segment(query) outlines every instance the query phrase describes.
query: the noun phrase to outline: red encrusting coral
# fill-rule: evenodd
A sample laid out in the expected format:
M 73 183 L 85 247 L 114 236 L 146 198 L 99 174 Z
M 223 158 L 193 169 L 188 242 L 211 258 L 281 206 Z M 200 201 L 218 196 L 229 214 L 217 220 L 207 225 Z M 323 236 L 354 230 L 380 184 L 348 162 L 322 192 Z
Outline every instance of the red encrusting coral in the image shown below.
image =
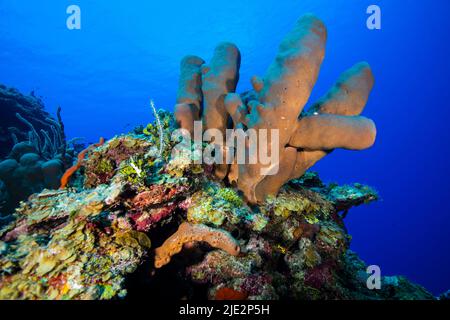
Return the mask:
M 71 177 L 81 166 L 86 154 L 91 150 L 104 144 L 104 140 L 105 141 L 103 137 L 101 137 L 98 143 L 90 145 L 90 146 L 83 150 L 79 153 L 77 163 L 67 170 L 64 174 L 61 179 L 61 184 L 60 189 L 64 189 L 67 185 Z

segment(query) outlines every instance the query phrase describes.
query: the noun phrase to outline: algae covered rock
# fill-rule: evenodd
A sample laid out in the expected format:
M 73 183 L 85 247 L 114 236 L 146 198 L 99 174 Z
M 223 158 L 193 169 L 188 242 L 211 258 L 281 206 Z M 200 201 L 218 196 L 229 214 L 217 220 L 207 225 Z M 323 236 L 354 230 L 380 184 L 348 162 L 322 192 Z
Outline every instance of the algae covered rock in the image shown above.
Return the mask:
M 152 245 L 147 236 L 121 223 L 118 217 L 107 214 L 107 199 L 113 198 L 118 186 L 109 186 L 105 186 L 79 193 L 62 192 L 48 192 L 33 196 L 27 204 L 23 204 L 18 210 L 19 216 L 15 223 L 2 231 L 4 249 L 0 259 L 1 277 L 0 298 L 5 299 L 109 299 L 126 294 L 123 286 L 124 274 L 134 271 L 147 251 Z

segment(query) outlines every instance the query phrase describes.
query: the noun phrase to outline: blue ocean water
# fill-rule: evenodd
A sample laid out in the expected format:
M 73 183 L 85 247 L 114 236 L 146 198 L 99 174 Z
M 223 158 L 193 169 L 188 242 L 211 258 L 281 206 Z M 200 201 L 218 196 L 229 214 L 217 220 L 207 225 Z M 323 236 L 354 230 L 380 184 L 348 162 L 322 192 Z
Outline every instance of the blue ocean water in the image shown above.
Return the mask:
M 446 0 L 421 1 L 379 0 L 294 0 L 160 1 L 52 0 L 30 1 L 0 0 L 0 83 L 42 96 L 51 113 L 61 104 L 68 137 L 85 137 L 89 142 L 130 130 L 135 126 L 153 121 L 148 99 L 153 98 L 157 107 L 172 110 L 178 81 L 179 60 L 186 54 L 196 54 L 208 61 L 216 44 L 225 40 L 235 42 L 242 52 L 240 91 L 250 88 L 249 78 L 255 74 L 262 75 L 274 56 L 280 41 L 299 16 L 311 11 L 326 22 L 329 36 L 326 58 L 311 100 L 324 94 L 341 73 L 358 61 L 366 60 L 371 64 L 376 78 L 376 84 L 364 114 L 375 120 L 378 130 L 377 142 L 372 149 L 361 152 L 335 151 L 314 167 L 325 181 L 336 181 L 340 183 L 360 182 L 376 187 L 383 201 L 351 210 L 346 224 L 353 237 L 353 247 L 367 263 L 379 265 L 383 274 L 403 274 L 437 294 L 450 288 L 450 191 L 449 147 L 450 91 L 448 87 L 450 47 L 448 41 L 450 34 L 450 3 Z M 382 9 L 382 30 L 368 30 L 366 26 L 366 8 L 373 3 Z M 66 8 L 73 3 L 81 8 L 82 30 L 68 30 L 66 26 Z

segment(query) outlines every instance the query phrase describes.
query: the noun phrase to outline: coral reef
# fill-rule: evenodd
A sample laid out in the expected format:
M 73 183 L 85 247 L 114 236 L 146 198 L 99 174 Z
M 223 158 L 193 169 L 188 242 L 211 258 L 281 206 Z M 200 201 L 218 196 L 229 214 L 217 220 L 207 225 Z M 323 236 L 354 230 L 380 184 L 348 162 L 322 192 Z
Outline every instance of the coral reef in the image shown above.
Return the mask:
M 53 159 L 47 160 L 39 156 L 38 151 L 30 144 L 26 142 L 22 142 L 15 145 L 11 153 L 10 157 L 0 162 L 0 179 L 4 184 L 9 195 L 2 207 L 3 213 L 9 213 L 21 201 L 25 199 L 31 194 L 39 192 L 45 188 L 51 189 L 55 189 L 59 187 L 59 180 L 63 173 L 65 166 L 61 158 L 57 157 Z
M 139 296 L 149 299 L 215 299 L 219 300 L 304 299 L 369 299 L 436 299 L 429 292 L 403 277 L 381 277 L 381 289 L 370 289 L 368 268 L 350 248 L 351 237 L 344 226 L 344 219 L 352 207 L 367 204 L 378 199 L 378 193 L 370 187 L 359 184 L 338 185 L 322 183 L 317 173 L 305 171 L 315 162 L 335 148 L 364 149 L 373 143 L 375 131 L 372 121 L 359 117 L 374 82 L 367 64 L 359 64 L 344 74 L 335 86 L 308 112 L 302 111 L 316 79 L 323 56 L 326 33 L 323 23 L 310 15 L 300 20 L 281 45 L 277 57 L 263 80 L 256 77 L 252 79 L 254 90 L 241 96 L 233 93 L 237 85 L 240 56 L 238 49 L 230 43 L 219 44 L 209 65 L 199 58 L 190 56 L 183 59 L 175 114 L 159 111 L 156 122 L 92 146 L 80 153 L 78 163 L 63 177 L 61 190 L 38 190 L 15 210 L 14 220 L 0 229 L 0 299 L 122 299 Z M 206 128 L 226 131 L 230 115 L 236 128 L 261 130 L 272 127 L 280 130 L 280 172 L 273 176 L 261 174 L 262 164 L 216 165 L 196 163 L 190 156 L 191 145 L 178 146 L 170 139 L 178 125 L 190 132 L 195 131 L 194 120 L 199 120 L 201 114 Z M 43 166 L 31 143 L 21 145 L 14 158 L 0 164 L 0 202 L 8 197 L 7 182 L 3 174 L 16 171 L 18 161 L 25 165 Z M 216 140 L 214 144 L 224 147 L 224 141 Z
M 30 213 L 16 221 L 15 227 L 4 235 L 5 242 L 1 243 L 4 249 L 0 261 L 2 272 L 2 282 L 0 288 L 0 298 L 5 299 L 74 299 L 107 299 L 125 294 L 123 288 L 124 274 L 134 271 L 151 243 L 146 235 L 121 224 L 118 217 L 104 215 L 103 210 L 107 200 L 114 198 L 115 186 L 108 187 L 102 186 L 82 193 L 72 193 L 65 191 L 48 191 L 32 197 L 29 203 L 23 205 L 16 211 Z
M 0 216 L 6 216 L 17 206 L 19 202 L 26 199 L 29 195 L 39 192 L 44 189 L 55 189 L 59 187 L 59 181 L 66 167 L 71 165 L 76 151 L 72 143 L 66 141 L 61 114 L 61 106 L 57 110 L 57 121 L 44 110 L 44 106 L 41 100 L 33 95 L 29 96 L 24 96 L 14 89 L 9 89 L 0 85 L 0 101 L 2 112 L 2 125 L 0 129 L 4 134 L 0 149 L 0 154 L 7 156 L 0 163 L 0 175 L 1 187 Z
M 255 158 L 255 161 L 247 161 L 243 164 L 234 162 L 231 167 L 224 161 L 215 168 L 216 176 L 223 180 L 228 174 L 228 181 L 236 184 L 250 203 L 263 202 L 268 195 L 276 195 L 280 188 L 289 180 L 300 177 L 314 164 L 333 149 L 340 148 L 352 150 L 361 150 L 371 147 L 375 140 L 376 130 L 373 121 L 358 115 L 363 111 L 374 82 L 371 70 L 367 63 L 359 63 L 344 73 L 331 90 L 306 113 L 303 108 L 307 102 L 318 75 L 324 55 L 327 35 L 326 28 L 320 20 L 313 16 L 308 15 L 299 19 L 294 27 L 282 41 L 277 55 L 263 79 L 255 76 L 251 79 L 254 91 L 241 95 L 234 93 L 239 76 L 240 54 L 236 46 L 229 43 L 218 44 L 209 65 L 204 65 L 203 60 L 197 57 L 189 56 L 183 59 L 181 65 L 181 74 L 176 107 L 176 117 L 181 127 L 192 133 L 195 120 L 202 118 L 205 130 L 215 129 L 225 134 L 230 116 L 235 130 L 243 131 L 246 143 L 245 154 L 249 159 Z M 252 133 L 261 138 L 261 133 L 273 129 L 278 129 L 278 139 L 271 136 L 267 147 L 269 154 L 279 154 L 278 159 L 273 163 L 264 163 L 257 155 L 261 145 L 255 147 L 250 139 Z M 225 160 L 230 152 L 224 142 L 214 140 Z M 199 106 L 203 106 L 201 116 Z
M 29 125 L 16 116 L 17 113 L 30 124 L 32 125 L 36 132 L 40 132 L 40 130 L 51 131 L 50 127 L 53 125 L 55 120 L 45 111 L 43 103 L 41 99 L 33 94 L 27 96 L 22 94 L 14 88 L 8 88 L 4 85 L 0 85 L 0 114 L 2 120 L 0 126 L 0 159 L 8 155 L 10 151 L 17 142 L 23 140 L 28 140 L 28 136 L 30 129 Z
M 350 238 L 343 224 L 343 214 L 353 206 L 368 203 L 377 199 L 378 195 L 372 188 L 358 184 L 341 186 L 323 183 L 316 173 L 310 172 L 282 187 L 278 195 L 269 197 L 264 203 L 256 206 L 247 205 L 237 190 L 217 180 L 211 167 L 196 165 L 185 161 L 181 154 L 166 159 L 157 157 L 155 151 L 158 139 L 151 133 L 142 132 L 115 137 L 87 153 L 82 170 L 78 170 L 64 190 L 47 190 L 33 195 L 15 211 L 15 220 L 0 230 L 0 299 L 116 299 L 136 295 L 136 290 L 157 298 L 264 299 L 435 299 L 427 291 L 402 277 L 383 277 L 381 290 L 369 290 L 366 285 L 367 277 L 366 266 L 349 248 Z M 106 177 L 99 167 L 106 161 L 114 168 Z M 166 125 L 164 134 L 169 135 L 176 127 Z M 168 286 L 164 278 L 174 282 L 176 287 Z M 167 144 L 163 153 L 168 153 L 171 146 Z

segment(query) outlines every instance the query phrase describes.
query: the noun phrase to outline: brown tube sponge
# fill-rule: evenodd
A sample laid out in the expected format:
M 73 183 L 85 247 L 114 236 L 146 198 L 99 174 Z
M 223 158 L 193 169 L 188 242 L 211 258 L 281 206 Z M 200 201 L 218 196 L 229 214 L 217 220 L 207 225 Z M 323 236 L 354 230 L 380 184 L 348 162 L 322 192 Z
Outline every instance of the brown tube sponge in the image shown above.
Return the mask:
M 241 95 L 235 93 L 240 62 L 239 50 L 233 44 L 225 43 L 218 46 L 209 65 L 201 67 L 201 87 L 203 112 L 202 117 L 205 129 L 218 129 L 223 133 L 232 120 L 234 129 L 239 131 L 239 139 L 245 139 L 245 157 L 256 161 L 234 162 L 231 166 L 224 164 L 215 165 L 216 177 L 223 179 L 228 173 L 228 180 L 242 191 L 247 201 L 251 203 L 262 202 L 269 195 L 276 195 L 280 188 L 291 179 L 299 177 L 319 160 L 336 148 L 355 150 L 365 149 L 373 145 L 376 135 L 376 128 L 372 121 L 360 115 L 364 108 L 374 84 L 374 79 L 369 65 L 364 62 L 359 63 L 343 73 L 333 87 L 307 111 L 303 110 L 310 97 L 311 92 L 317 80 L 324 56 L 327 37 L 327 31 L 322 21 L 310 14 L 300 18 L 283 40 L 275 58 L 263 77 L 253 76 L 251 80 L 253 90 Z M 198 61 L 195 68 L 190 65 L 187 69 L 196 71 L 195 92 L 190 100 L 178 101 L 177 118 L 183 127 L 192 128 L 191 122 L 197 119 L 190 106 L 197 105 L 191 101 L 198 99 L 200 95 L 198 91 Z M 270 161 L 261 161 L 261 141 L 256 142 L 252 137 L 263 137 L 268 135 L 268 144 L 265 148 Z M 278 144 L 273 138 L 271 129 L 278 129 Z M 213 141 L 227 152 L 224 141 Z M 182 83 L 190 82 L 183 79 Z
M 330 151 L 317 150 L 315 151 L 303 151 L 297 152 L 295 163 L 289 180 L 299 178 L 310 168 L 318 161 L 328 154 Z
M 367 62 L 362 62 L 357 64 L 342 74 L 339 79 L 329 91 L 326 95 L 321 98 L 317 103 L 312 106 L 310 113 L 331 114 L 346 115 L 348 116 L 361 114 L 367 102 L 370 93 L 374 84 L 374 78 L 370 67 Z
M 327 31 L 325 26 L 322 21 L 311 15 L 306 15 L 299 19 L 294 27 L 285 37 L 279 47 L 277 55 L 273 62 L 269 67 L 264 77 L 262 88 L 258 95 L 259 102 L 265 105 L 265 107 L 275 109 L 280 116 L 285 116 L 287 121 L 295 121 L 305 105 L 316 82 L 325 53 L 325 45 L 327 37 Z M 254 81 L 252 83 L 259 83 L 260 81 Z
M 155 267 L 160 268 L 169 263 L 172 256 L 180 252 L 186 243 L 199 242 L 206 242 L 211 246 L 225 251 L 231 255 L 237 256 L 240 252 L 240 247 L 236 240 L 227 232 L 220 229 L 216 229 L 200 224 L 192 224 L 185 222 L 180 225 L 178 230 L 163 243 L 161 247 L 155 249 Z
M 174 112 L 176 121 L 180 128 L 186 129 L 192 136 L 194 133 L 194 121 L 200 120 L 199 112 L 196 108 L 196 106 L 192 104 L 181 103 L 175 105 L 175 110 Z
M 274 175 L 269 175 L 265 176 L 263 180 L 254 186 L 254 199 L 250 202 L 259 202 L 264 201 L 267 195 L 276 195 L 283 184 L 291 180 L 291 176 L 293 169 L 294 171 L 297 155 L 297 149 L 290 147 L 286 147 L 283 150 L 282 158 L 280 154 L 280 161 L 278 164 L 278 173 Z
M 224 134 L 227 128 L 229 115 L 226 110 L 224 101 L 226 94 L 230 93 L 235 91 L 239 79 L 240 57 L 240 53 L 238 48 L 234 44 L 225 42 L 218 45 L 215 50 L 212 58 L 209 64 L 202 67 L 202 89 L 204 101 L 203 104 L 203 122 L 205 130 L 212 129 L 218 129 Z M 216 165 L 215 170 L 215 175 L 220 179 L 224 179 L 228 173 L 229 165 L 224 164 L 227 150 L 223 148 L 224 141 L 213 141 L 222 149 L 223 155 L 223 164 Z
M 201 78 L 201 66 L 205 63 L 201 58 L 194 56 L 187 56 L 182 59 L 180 66 L 180 75 L 177 96 L 177 103 L 175 107 L 175 118 L 180 127 L 186 129 L 192 134 L 193 132 L 193 122 L 200 119 L 200 114 L 202 103 Z
M 227 127 L 228 115 L 226 111 L 224 103 L 225 95 L 235 91 L 239 77 L 240 57 L 240 53 L 238 49 L 234 44 L 228 43 L 221 43 L 216 48 L 209 64 L 202 67 L 202 89 L 204 101 L 203 108 L 203 118 L 205 130 L 213 128 L 224 132 Z
M 248 105 L 250 112 L 247 118 L 248 128 L 257 130 L 274 128 L 279 129 L 279 163 L 273 165 L 280 167 L 280 173 L 274 176 L 265 176 L 261 174 L 261 169 L 267 169 L 270 165 L 254 164 L 245 164 L 239 169 L 238 186 L 243 192 L 249 202 L 263 201 L 266 195 L 274 193 L 286 182 L 291 175 L 286 164 L 290 164 L 291 169 L 295 163 L 296 157 L 292 148 L 285 148 L 296 128 L 297 119 L 308 99 L 318 76 L 321 64 L 324 57 L 327 32 L 323 22 L 310 14 L 299 19 L 293 29 L 284 39 L 281 44 L 277 55 L 274 61 L 268 69 L 263 80 L 254 77 L 252 81 L 254 88 L 257 93 L 257 100 L 250 101 Z M 255 193 L 257 186 L 259 196 Z M 270 144 L 268 150 L 272 152 Z
M 227 94 L 224 101 L 226 110 L 231 117 L 235 128 L 242 128 L 242 124 L 246 124 L 246 117 L 248 113 L 247 108 L 243 102 L 239 94 L 235 93 Z
M 243 102 L 239 94 L 235 93 L 230 93 L 226 95 L 224 102 L 226 109 L 232 120 L 235 130 L 243 130 L 246 123 L 246 118 L 248 114 L 248 111 L 246 106 Z M 228 181 L 234 186 L 238 185 L 237 184 L 239 173 L 239 167 L 235 160 L 230 166 L 228 174 Z
M 351 150 L 362 150 L 371 147 L 375 141 L 376 132 L 375 125 L 372 120 L 361 116 L 344 116 L 327 114 L 308 116 L 301 119 L 297 124 L 297 128 L 290 140 L 288 145 L 307 150 L 331 150 L 337 148 L 341 148 Z
M 202 59 L 196 56 L 187 56 L 182 59 L 180 66 L 180 75 L 178 88 L 177 95 L 177 103 L 183 103 L 188 104 L 195 105 L 198 111 L 200 111 L 202 101 L 201 80 L 201 66 L 205 63 Z
M 365 62 L 361 62 L 344 72 L 334 86 L 320 99 L 318 103 L 314 104 L 308 114 L 330 114 L 348 116 L 356 116 L 360 114 L 365 107 L 374 84 L 374 78 L 370 66 Z M 298 152 L 295 166 L 290 178 L 292 179 L 300 177 L 311 167 L 330 152 L 330 148 L 326 151 L 321 149 L 313 151 L 305 150 Z M 376 130 L 373 121 L 371 124 L 367 123 L 368 126 L 363 135 L 367 146 L 371 146 L 376 137 Z M 349 149 L 356 149 L 354 147 Z

